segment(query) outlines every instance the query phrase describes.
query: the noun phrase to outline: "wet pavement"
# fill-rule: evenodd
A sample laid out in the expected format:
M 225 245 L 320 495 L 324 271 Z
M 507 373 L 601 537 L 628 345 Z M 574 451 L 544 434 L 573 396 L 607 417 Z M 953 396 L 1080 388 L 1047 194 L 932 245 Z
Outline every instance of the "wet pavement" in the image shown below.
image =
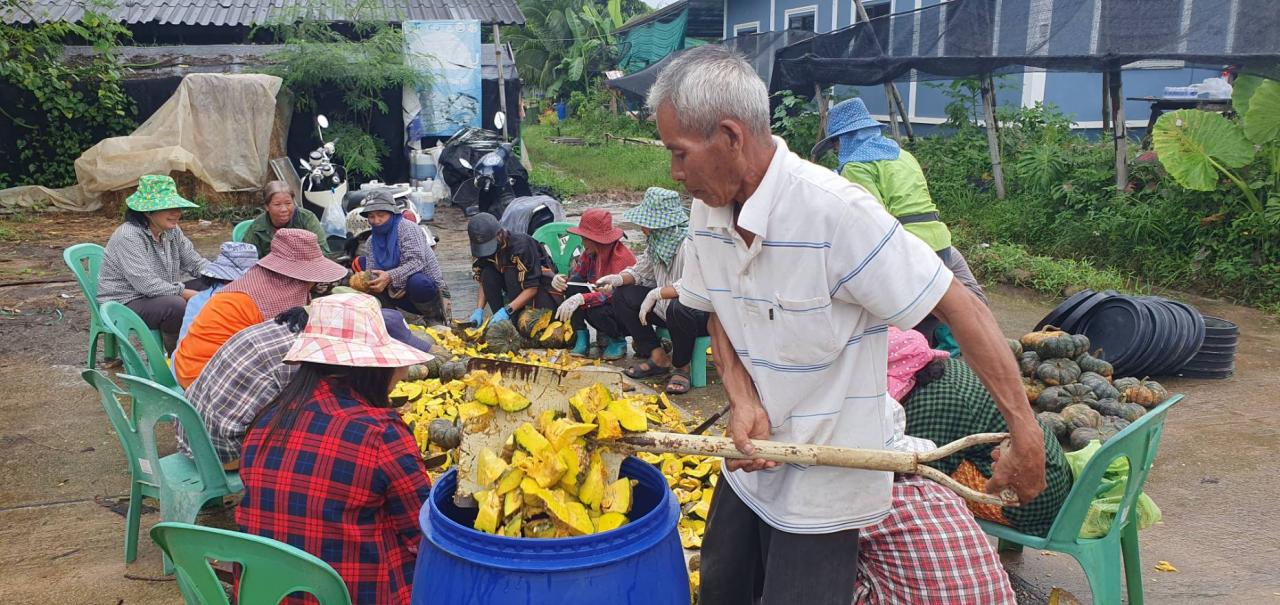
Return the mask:
M 7 396 L 0 408 L 3 489 L 0 493 L 0 561 L 6 576 L 0 584 L 0 603 L 177 603 L 180 599 L 171 578 L 160 578 L 160 553 L 144 532 L 159 519 L 154 511 L 144 514 L 138 562 L 123 564 L 123 498 L 128 494 L 128 475 L 119 445 L 92 390 L 77 376 L 85 361 L 88 316 L 79 291 L 61 262 L 61 249 L 74 240 L 104 243 L 115 225 L 106 219 L 58 215 L 32 225 L 30 237 L 20 243 L 0 242 L 0 259 L 23 258 L 20 270 L 0 274 L 0 284 L 36 280 L 44 283 L 0 287 L 0 384 Z M 1206 313 L 1230 319 L 1241 326 L 1236 376 L 1224 381 L 1164 380 L 1165 385 L 1188 396 L 1171 414 L 1147 491 L 1163 510 L 1164 522 L 1141 533 L 1144 583 L 1147 603 L 1280 603 L 1280 519 L 1274 517 L 1280 429 L 1275 398 L 1280 389 L 1280 326 L 1260 311 L 1177 294 Z M 1005 560 L 1025 603 L 1044 603 L 1052 587 L 1063 587 L 1086 603 L 1091 602 L 1083 574 L 1069 557 L 1030 550 Z M 438 256 L 453 291 L 454 315 L 466 315 L 474 307 L 475 287 L 471 280 L 464 223 L 456 210 L 442 209 L 437 215 Z M 1051 308 L 1055 302 L 1025 290 L 997 287 L 990 292 L 994 311 L 1006 335 L 1020 336 Z M 715 383 L 678 400 L 697 419 L 717 410 L 723 403 L 723 390 Z M 204 254 L 212 256 L 230 230 L 230 224 L 183 224 Z M 593 197 L 588 203 L 618 211 L 639 200 L 638 193 Z M 201 522 L 227 526 L 227 511 L 215 511 Z M 1155 572 L 1156 561 L 1169 561 L 1178 572 Z M 580 214 L 587 202 L 568 205 L 570 215 Z

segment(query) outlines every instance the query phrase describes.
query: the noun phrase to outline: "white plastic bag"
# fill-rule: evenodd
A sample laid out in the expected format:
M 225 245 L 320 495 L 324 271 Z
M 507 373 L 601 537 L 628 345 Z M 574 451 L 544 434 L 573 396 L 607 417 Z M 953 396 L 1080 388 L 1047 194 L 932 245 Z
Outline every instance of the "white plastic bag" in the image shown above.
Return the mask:
M 345 238 L 346 236 L 346 215 L 342 212 L 340 203 L 332 203 L 324 210 L 321 220 L 324 229 L 327 236 Z

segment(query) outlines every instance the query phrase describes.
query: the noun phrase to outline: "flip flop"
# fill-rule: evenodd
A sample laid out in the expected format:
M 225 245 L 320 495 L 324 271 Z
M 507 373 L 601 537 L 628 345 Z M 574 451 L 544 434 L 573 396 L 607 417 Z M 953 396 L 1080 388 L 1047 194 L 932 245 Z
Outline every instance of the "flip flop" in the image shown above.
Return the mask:
M 677 395 L 688 394 L 692 388 L 690 376 L 688 371 L 674 371 L 669 379 L 665 389 L 668 394 Z
M 628 368 L 624 372 L 627 376 L 633 379 L 637 379 L 665 375 L 671 371 L 671 366 L 659 366 L 648 360 L 646 360 L 635 366 Z

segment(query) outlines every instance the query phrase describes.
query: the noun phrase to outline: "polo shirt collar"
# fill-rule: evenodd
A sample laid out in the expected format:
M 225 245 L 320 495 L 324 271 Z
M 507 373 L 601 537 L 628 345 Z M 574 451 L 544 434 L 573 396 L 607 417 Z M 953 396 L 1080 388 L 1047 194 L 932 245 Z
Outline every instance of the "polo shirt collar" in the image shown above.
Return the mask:
M 774 136 L 775 151 L 763 179 L 755 191 L 743 204 L 737 220 L 737 225 L 761 238 L 765 238 L 769 217 L 778 197 L 777 193 L 785 176 L 785 160 L 790 153 L 784 139 Z M 732 231 L 734 227 L 733 209 L 731 205 L 720 208 L 710 208 L 707 220 L 707 227 Z

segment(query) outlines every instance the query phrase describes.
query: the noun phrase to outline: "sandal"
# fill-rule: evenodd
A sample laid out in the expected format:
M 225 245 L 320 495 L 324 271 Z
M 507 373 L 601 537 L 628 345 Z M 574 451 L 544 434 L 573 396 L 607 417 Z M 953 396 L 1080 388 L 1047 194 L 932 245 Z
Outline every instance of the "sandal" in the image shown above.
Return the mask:
M 677 370 L 672 373 L 669 379 L 665 389 L 668 394 L 677 395 L 687 394 L 691 389 L 691 381 L 689 372 L 686 370 Z
M 649 377 L 665 375 L 671 371 L 671 366 L 659 366 L 649 360 L 645 360 L 639 364 L 626 369 L 624 372 L 627 377 L 634 379 L 640 379 Z

